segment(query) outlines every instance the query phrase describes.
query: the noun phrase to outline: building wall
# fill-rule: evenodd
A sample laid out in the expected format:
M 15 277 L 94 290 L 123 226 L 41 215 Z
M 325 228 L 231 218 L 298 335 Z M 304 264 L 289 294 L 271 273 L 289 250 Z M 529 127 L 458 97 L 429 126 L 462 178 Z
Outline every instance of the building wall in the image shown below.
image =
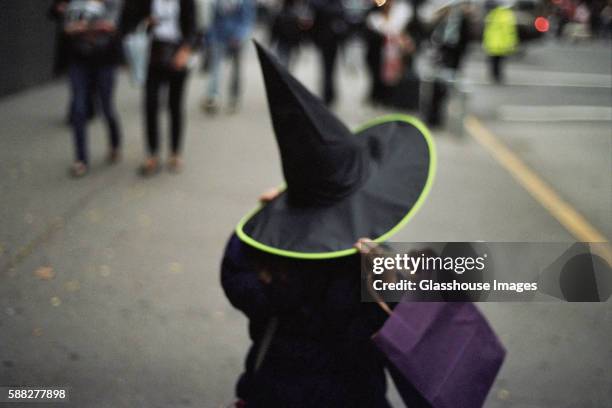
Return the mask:
M 0 97 L 17 92 L 26 88 L 46 81 L 52 78 L 53 59 L 55 50 L 55 23 L 47 19 L 46 12 L 52 0 L 2 0 L 0 14 Z

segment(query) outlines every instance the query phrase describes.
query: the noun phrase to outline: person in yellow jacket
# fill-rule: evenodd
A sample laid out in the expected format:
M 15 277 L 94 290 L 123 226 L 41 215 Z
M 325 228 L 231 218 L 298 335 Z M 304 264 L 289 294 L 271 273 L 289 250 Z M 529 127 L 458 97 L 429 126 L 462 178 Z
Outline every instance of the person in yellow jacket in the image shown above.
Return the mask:
M 498 83 L 503 82 L 503 71 L 502 66 L 505 57 L 515 52 L 519 43 L 515 13 L 508 7 L 496 6 L 486 15 L 483 36 L 483 47 L 489 58 L 492 78 Z

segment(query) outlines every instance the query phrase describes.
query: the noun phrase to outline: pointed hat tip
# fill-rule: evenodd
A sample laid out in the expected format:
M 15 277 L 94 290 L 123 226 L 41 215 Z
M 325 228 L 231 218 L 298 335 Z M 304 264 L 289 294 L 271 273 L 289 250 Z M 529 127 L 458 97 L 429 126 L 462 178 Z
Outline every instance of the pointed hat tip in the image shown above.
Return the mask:
M 258 57 L 261 63 L 265 60 L 269 61 L 273 61 L 273 58 L 268 50 L 260 43 L 256 40 L 254 38 L 253 42 L 255 46 L 257 51 Z

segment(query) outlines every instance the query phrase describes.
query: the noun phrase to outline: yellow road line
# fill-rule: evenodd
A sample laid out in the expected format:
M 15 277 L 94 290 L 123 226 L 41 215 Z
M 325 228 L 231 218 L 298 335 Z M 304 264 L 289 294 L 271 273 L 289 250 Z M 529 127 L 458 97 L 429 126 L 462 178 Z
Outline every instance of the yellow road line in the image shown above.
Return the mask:
M 608 243 L 608 240 L 577 211 L 565 201 L 544 181 L 519 158 L 475 117 L 471 115 L 466 118 L 464 126 L 470 135 L 494 157 L 515 179 L 537 201 L 569 232 L 580 242 L 591 243 Z M 609 245 L 593 245 L 592 249 L 605 259 L 608 263 L 612 264 L 612 250 Z

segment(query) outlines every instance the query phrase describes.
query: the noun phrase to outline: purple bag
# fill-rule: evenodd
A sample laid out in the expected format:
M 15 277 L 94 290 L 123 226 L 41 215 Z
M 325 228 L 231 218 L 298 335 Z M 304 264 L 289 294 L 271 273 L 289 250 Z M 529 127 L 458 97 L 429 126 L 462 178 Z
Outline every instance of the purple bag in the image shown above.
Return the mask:
M 377 346 L 386 356 L 392 365 L 391 373 L 398 390 L 404 401 L 409 406 L 419 399 L 427 401 L 428 405 L 435 408 L 475 408 L 482 407 L 505 357 L 505 350 L 483 316 L 472 303 L 440 303 L 408 302 L 402 301 L 395 309 L 380 331 L 375 335 L 373 340 Z M 414 391 L 421 395 L 415 397 Z

